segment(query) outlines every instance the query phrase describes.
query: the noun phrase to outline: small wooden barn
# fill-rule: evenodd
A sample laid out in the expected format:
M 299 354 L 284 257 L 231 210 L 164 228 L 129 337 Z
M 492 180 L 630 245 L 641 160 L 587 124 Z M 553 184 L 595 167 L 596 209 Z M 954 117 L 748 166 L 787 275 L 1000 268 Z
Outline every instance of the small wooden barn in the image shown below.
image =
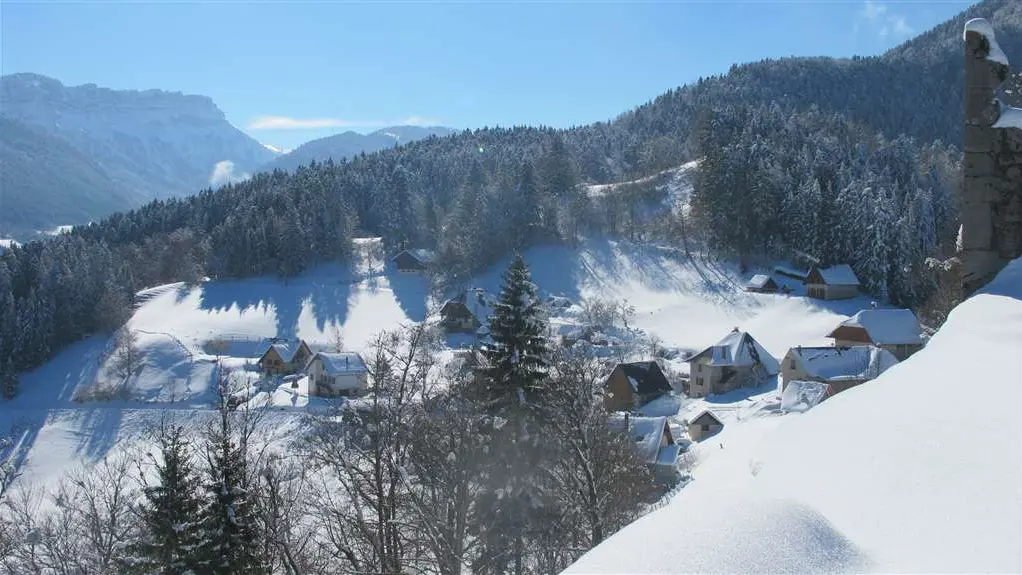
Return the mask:
M 688 420 L 688 431 L 690 438 L 694 441 L 700 441 L 723 430 L 724 423 L 711 411 L 705 410 L 694 417 Z
M 856 297 L 859 292 L 860 282 L 851 267 L 847 263 L 826 268 L 815 266 L 810 269 L 805 281 L 808 297 L 818 299 L 829 300 L 848 299 Z

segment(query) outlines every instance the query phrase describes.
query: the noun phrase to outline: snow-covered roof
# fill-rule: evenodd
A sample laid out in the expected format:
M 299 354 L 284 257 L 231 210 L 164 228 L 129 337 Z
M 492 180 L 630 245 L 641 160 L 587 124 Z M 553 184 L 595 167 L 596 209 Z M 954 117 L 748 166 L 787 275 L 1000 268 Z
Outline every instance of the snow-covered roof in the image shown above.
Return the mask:
M 691 357 L 687 361 L 691 362 L 706 357 L 710 358 L 709 365 L 718 366 L 750 366 L 760 363 L 767 371 L 771 375 L 778 373 L 780 369 L 777 360 L 747 332 L 734 330 L 714 345 Z
M 763 274 L 756 274 L 751 278 L 747 284 L 747 287 L 762 288 L 766 286 L 768 282 L 772 281 L 772 279 L 769 275 Z
M 814 381 L 800 380 L 795 380 L 787 383 L 781 394 L 781 404 L 780 409 L 783 411 L 805 411 L 811 409 L 824 399 L 829 387 L 828 383 Z
M 806 270 L 801 270 L 787 266 L 782 265 L 778 265 L 774 267 L 774 272 L 779 274 L 797 278 L 804 279 L 807 277 L 809 272 Z
M 853 285 L 858 286 L 860 282 L 851 267 L 847 264 L 842 264 L 824 268 L 814 268 L 819 274 L 825 284 L 830 285 Z
M 695 424 L 701 420 L 710 419 L 714 421 L 718 424 L 723 425 L 723 423 L 712 411 L 708 410 L 702 410 L 694 416 L 685 418 L 689 424 Z
M 965 25 L 963 32 L 963 41 L 968 32 L 972 31 L 980 34 L 985 37 L 989 45 L 989 51 L 987 59 L 1009 66 L 1009 60 L 997 42 L 993 28 L 987 20 L 983 18 L 975 18 L 968 21 Z
M 858 312 L 850 318 L 842 322 L 838 327 L 851 327 L 864 329 L 875 344 L 882 345 L 896 345 L 901 344 L 918 345 L 922 343 L 921 336 L 921 328 L 917 319 L 913 312 L 907 309 L 867 309 Z M 827 337 L 834 337 L 836 330 Z
M 354 352 L 320 352 L 315 355 L 311 361 L 318 359 L 322 362 L 324 374 L 332 375 L 346 375 L 366 373 L 368 370 L 360 355 Z
M 616 413 L 610 416 L 610 426 L 612 430 L 623 432 L 626 420 L 628 424 L 628 436 L 634 441 L 641 458 L 647 463 L 655 463 L 658 459 L 663 436 L 668 424 L 668 417 L 650 417 L 634 416 L 621 413 Z
M 302 343 L 301 339 L 296 341 L 272 343 L 267 350 L 274 349 L 284 362 L 292 362 Z
M 435 261 L 437 254 L 434 250 L 423 248 L 412 248 L 403 250 L 397 254 L 391 259 L 395 259 L 403 253 L 407 253 L 422 263 L 426 264 Z
M 862 345 L 847 347 L 794 347 L 788 352 L 799 358 L 803 368 L 809 375 L 827 381 L 870 379 L 874 378 L 896 364 L 898 360 L 890 352 L 871 345 Z

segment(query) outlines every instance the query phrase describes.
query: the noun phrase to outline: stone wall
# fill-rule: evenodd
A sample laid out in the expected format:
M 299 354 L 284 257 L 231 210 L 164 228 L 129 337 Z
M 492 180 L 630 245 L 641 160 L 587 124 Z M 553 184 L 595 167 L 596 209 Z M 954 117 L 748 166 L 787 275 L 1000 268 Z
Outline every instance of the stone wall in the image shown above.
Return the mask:
M 1009 65 L 990 58 L 992 37 L 967 27 L 965 34 L 965 60 L 964 193 L 961 209 L 961 225 L 959 249 L 963 268 L 963 286 L 965 294 L 971 293 L 989 281 L 1011 260 L 1022 256 L 1022 128 L 993 128 L 1001 113 L 1001 104 L 996 96 L 996 90 L 1009 76 Z

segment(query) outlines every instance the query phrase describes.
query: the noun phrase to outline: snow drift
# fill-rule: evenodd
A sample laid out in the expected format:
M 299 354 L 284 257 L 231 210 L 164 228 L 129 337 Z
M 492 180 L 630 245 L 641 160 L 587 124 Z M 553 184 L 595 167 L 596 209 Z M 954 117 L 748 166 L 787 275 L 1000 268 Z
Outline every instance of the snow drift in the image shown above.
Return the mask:
M 662 509 L 630 525 L 581 558 L 568 573 L 865 571 L 892 572 L 1022 572 L 1022 419 L 1017 415 L 1022 393 L 1022 260 L 1015 260 L 985 289 L 957 307 L 927 347 L 871 382 L 842 393 L 805 414 L 792 416 L 770 431 L 759 446 L 746 478 L 729 482 L 725 489 L 709 489 L 697 480 Z

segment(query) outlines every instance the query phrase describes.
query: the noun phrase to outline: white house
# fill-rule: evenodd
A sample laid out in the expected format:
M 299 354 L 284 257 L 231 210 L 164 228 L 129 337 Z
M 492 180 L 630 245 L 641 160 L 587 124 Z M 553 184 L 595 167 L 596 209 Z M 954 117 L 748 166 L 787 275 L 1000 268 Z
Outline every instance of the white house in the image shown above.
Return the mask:
M 367 367 L 359 354 L 352 352 L 331 353 L 327 352 L 320 352 L 315 354 L 309 362 L 306 370 L 310 378 L 309 385 L 310 394 L 322 396 L 338 396 L 361 395 L 367 391 L 368 387 L 367 375 L 368 371 Z

